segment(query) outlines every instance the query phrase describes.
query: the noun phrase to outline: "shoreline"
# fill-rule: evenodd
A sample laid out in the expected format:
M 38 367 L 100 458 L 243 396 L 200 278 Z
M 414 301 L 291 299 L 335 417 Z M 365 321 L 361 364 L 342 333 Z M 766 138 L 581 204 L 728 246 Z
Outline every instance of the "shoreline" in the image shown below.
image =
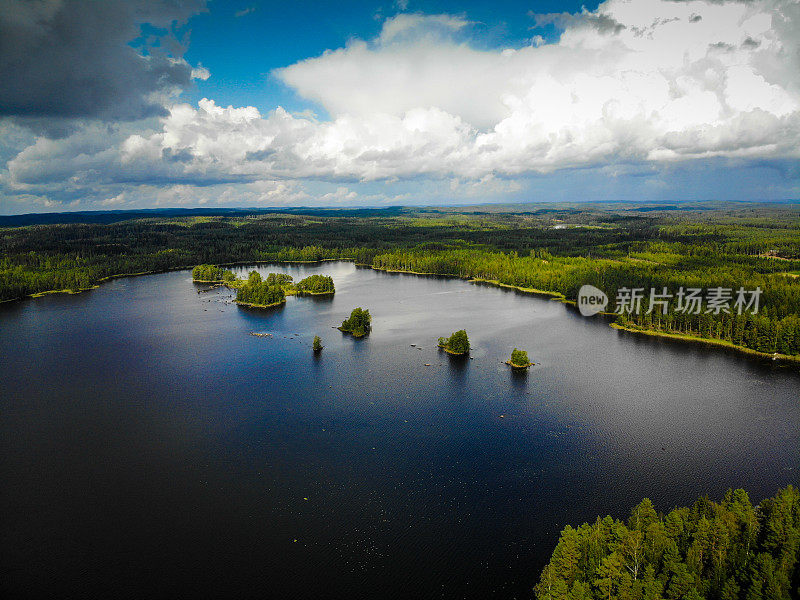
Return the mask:
M 509 360 L 508 360 L 504 362 L 506 363 L 504 364 L 509 365 L 512 369 L 526 369 L 530 367 L 535 365 L 535 363 L 531 362 L 528 363 L 524 365 L 515 364 Z
M 265 308 L 271 308 L 285 304 L 286 300 L 282 300 L 282 301 L 266 305 L 250 303 L 236 300 L 233 300 L 234 303 L 240 306 L 244 306 L 252 308 L 256 308 L 260 309 Z
M 526 294 L 548 297 L 566 304 L 576 305 L 576 301 L 567 299 L 562 293 L 521 287 L 503 283 L 498 280 L 491 280 L 450 274 L 430 273 L 391 269 L 356 263 L 354 258 L 332 258 L 312 261 L 271 260 L 263 261 L 241 261 L 226 263 L 219 263 L 219 266 L 275 264 L 319 264 L 325 262 L 349 262 L 357 266 L 368 267 L 376 271 L 423 276 L 432 276 L 459 279 L 463 281 L 488 284 L 493 286 L 516 290 Z M 765 353 L 723 340 L 717 340 L 682 334 L 632 328 L 610 323 L 609 326 L 620 331 L 670 339 L 690 343 L 699 343 L 734 350 L 742 354 L 796 364 L 800 364 L 800 355 L 790 355 Z M 63 293 L 76 294 L 98 288 L 100 283 L 119 278 L 165 273 L 183 270 L 191 270 L 194 266 L 182 266 L 162 270 L 112 275 L 99 279 L 97 285 L 77 290 L 48 290 L 10 299 L 0 301 L 0 304 L 8 302 L 22 301 L 28 298 L 38 298 L 46 295 Z M 251 305 L 256 308 L 277 306 L 274 304 L 269 306 Z M 308 294 L 311 295 L 326 295 L 334 292 Z M 191 280 L 197 283 L 216 283 Z
M 708 345 L 734 350 L 740 353 L 763 358 L 767 358 L 777 361 L 796 363 L 800 364 L 800 356 L 788 355 L 777 353 L 767 353 L 759 351 L 724 340 L 698 337 L 685 334 L 664 332 L 650 329 L 642 329 L 620 325 L 616 323 L 610 323 L 609 327 L 619 331 L 624 331 L 630 333 L 645 335 L 650 337 L 663 338 L 689 343 Z
M 301 296 L 319 296 L 334 295 L 335 291 L 318 292 L 314 292 L 291 290 L 293 291 L 285 291 L 286 295 Z
M 355 331 L 343 329 L 341 326 L 339 326 L 335 328 L 341 332 L 350 335 L 355 338 L 358 339 L 365 337 L 371 332 L 371 330 L 359 335 L 354 332 Z
M 535 288 L 527 288 L 503 283 L 498 280 L 491 280 L 479 278 L 467 278 L 470 283 L 480 283 L 502 288 L 511 289 L 527 294 L 544 296 L 567 303 L 575 303 L 575 301 L 568 300 L 562 293 L 543 290 Z
M 439 349 L 444 351 L 453 356 L 465 356 L 469 355 L 469 351 L 460 353 L 456 352 L 454 352 L 443 346 L 436 344 Z

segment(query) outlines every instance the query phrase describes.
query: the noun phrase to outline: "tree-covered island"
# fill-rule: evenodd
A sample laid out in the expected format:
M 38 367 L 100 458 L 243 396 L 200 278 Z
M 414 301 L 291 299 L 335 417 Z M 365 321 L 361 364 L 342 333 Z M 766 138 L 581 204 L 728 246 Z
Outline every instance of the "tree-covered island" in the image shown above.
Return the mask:
M 286 294 L 280 281 L 285 281 L 277 277 L 272 277 L 277 274 L 270 274 L 266 280 L 263 280 L 260 274 L 256 271 L 251 271 L 247 280 L 237 280 L 238 285 L 236 285 L 237 293 L 235 303 L 258 308 L 264 308 L 276 306 L 285 303 L 286 299 Z
M 317 335 L 315 335 L 313 339 L 312 348 L 312 349 L 315 353 L 319 353 L 325 347 L 322 345 L 321 338 Z
M 511 354 L 511 358 L 505 363 L 516 369 L 526 369 L 535 364 L 530 361 L 526 351 L 514 348 Z
M 194 267 L 192 274 L 193 281 L 199 283 L 215 283 L 220 284 L 233 281 L 237 278 L 232 271 L 223 269 L 217 265 L 209 264 L 202 264 Z
M 292 275 L 282 273 L 269 273 L 265 279 L 255 270 L 250 272 L 247 279 L 238 279 L 233 272 L 212 264 L 202 264 L 195 266 L 192 272 L 193 281 L 199 283 L 209 283 L 221 285 L 237 290 L 236 303 L 259 308 L 276 306 L 285 302 L 288 295 L 327 295 L 336 293 L 332 277 L 323 275 L 311 275 L 294 284 Z
M 367 311 L 359 307 L 353 309 L 349 318 L 344 320 L 338 328 L 342 332 L 351 334 L 354 337 L 362 337 L 370 333 L 371 329 L 371 316 L 368 309 Z
M 470 349 L 469 339 L 465 330 L 460 330 L 455 332 L 448 338 L 440 337 L 438 341 L 438 347 L 453 355 L 465 355 L 469 353 Z
M 311 275 L 298 282 L 294 287 L 296 295 L 327 295 L 335 293 L 335 287 L 332 277 L 323 275 Z

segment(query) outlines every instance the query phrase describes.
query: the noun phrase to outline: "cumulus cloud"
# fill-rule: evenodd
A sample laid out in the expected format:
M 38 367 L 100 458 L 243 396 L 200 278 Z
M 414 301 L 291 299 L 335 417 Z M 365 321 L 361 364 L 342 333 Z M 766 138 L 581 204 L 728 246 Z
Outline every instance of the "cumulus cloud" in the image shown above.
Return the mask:
M 39 0 L 0 0 L 0 96 L 0 115 L 43 118 L 69 118 L 82 117 L 126 120 L 166 114 L 163 103 L 168 97 L 188 86 L 192 76 L 192 68 L 180 57 L 182 50 L 171 30 L 175 22 L 184 20 L 203 8 L 204 0 Z M 128 44 L 140 37 L 142 22 L 161 29 L 161 35 L 143 41 L 138 50 Z
M 264 114 L 253 107 L 223 107 L 206 98 L 195 106 L 176 104 L 150 128 L 134 131 L 93 126 L 59 140 L 40 138 L 8 161 L 4 184 L 32 194 L 57 181 L 103 185 L 161 183 L 166 186 L 234 184 L 251 187 L 259 182 L 326 181 L 335 186 L 326 197 L 330 202 L 355 202 L 349 182 L 447 179 L 453 192 L 463 196 L 520 191 L 514 178 L 569 169 L 608 169 L 620 173 L 630 166 L 713 160 L 796 161 L 800 156 L 800 8 L 799 0 L 756 0 L 748 2 L 637 0 L 607 0 L 595 12 L 537 17 L 564 27 L 559 40 L 517 48 L 479 49 L 469 42 L 470 22 L 462 16 L 403 14 L 387 20 L 376 39 L 351 41 L 347 46 L 281 69 L 275 74 L 302 95 L 321 104 L 332 118 L 327 121 L 277 108 Z

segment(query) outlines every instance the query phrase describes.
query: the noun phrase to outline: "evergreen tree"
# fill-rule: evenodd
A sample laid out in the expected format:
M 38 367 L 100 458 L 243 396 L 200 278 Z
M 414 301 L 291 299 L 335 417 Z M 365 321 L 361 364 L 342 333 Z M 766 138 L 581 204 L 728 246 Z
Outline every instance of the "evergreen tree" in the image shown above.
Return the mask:
M 641 600 L 788 600 L 797 597 L 800 568 L 798 564 L 800 537 L 800 496 L 794 487 L 789 486 L 763 502 L 756 511 L 743 490 L 729 491 L 720 504 L 701 497 L 691 508 L 677 508 L 664 517 L 656 513 L 650 501 L 645 499 L 632 510 L 627 524 L 606 517 L 576 529 L 566 527 L 534 590 L 538 600 L 557 598 Z
M 368 309 L 367 311 L 359 307 L 354 309 L 353 310 L 349 318 L 344 320 L 339 328 L 341 331 L 350 333 L 356 337 L 361 337 L 371 332 L 371 316 Z
M 465 354 L 469 353 L 470 347 L 469 339 L 465 330 L 458 330 L 452 334 L 449 338 L 439 338 L 438 345 L 452 354 Z
M 530 363 L 527 352 L 516 348 L 514 348 L 511 355 L 510 362 L 512 366 L 528 366 Z

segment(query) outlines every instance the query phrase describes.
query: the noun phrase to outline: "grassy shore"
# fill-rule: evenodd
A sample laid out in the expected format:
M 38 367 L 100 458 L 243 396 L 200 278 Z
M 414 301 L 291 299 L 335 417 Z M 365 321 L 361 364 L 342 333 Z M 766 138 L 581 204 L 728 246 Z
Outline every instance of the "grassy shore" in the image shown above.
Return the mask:
M 465 356 L 469 354 L 469 351 L 465 352 L 460 352 L 462 353 L 452 351 L 446 347 L 441 345 L 437 345 L 439 349 L 440 349 L 446 352 L 451 355 L 456 356 Z
M 800 364 L 800 356 L 788 355 L 777 353 L 766 353 L 754 350 L 725 340 L 721 340 L 706 338 L 684 334 L 671 333 L 648 329 L 642 329 L 628 326 L 624 326 L 617 323 L 611 323 L 610 327 L 622 331 L 654 337 L 666 338 L 685 342 L 708 345 L 727 348 L 745 354 L 778 360 L 791 362 Z
M 285 299 L 279 302 L 268 304 L 259 304 L 251 303 L 235 300 L 233 301 L 238 305 L 253 308 L 263 309 L 276 307 L 285 304 L 286 300 Z
M 477 278 L 468 278 L 469 282 L 486 284 L 498 287 L 512 289 L 528 294 L 538 295 L 566 301 L 569 302 L 573 302 L 566 299 L 564 295 L 559 292 L 550 291 L 533 288 L 529 288 L 503 283 L 497 280 L 492 280 Z
M 420 272 L 408 270 L 383 268 L 369 265 L 361 265 L 364 266 L 370 266 L 373 270 L 391 273 L 411 274 L 421 276 L 431 276 L 462 279 L 474 283 L 485 284 L 498 287 L 512 289 L 525 293 L 559 299 L 565 299 L 564 295 L 558 292 L 544 290 L 533 288 L 529 288 L 502 283 L 498 280 L 493 280 L 463 276 L 456 274 L 444 274 L 440 273 Z
M 364 337 L 370 333 L 369 331 L 361 333 L 360 334 L 352 330 L 344 329 L 344 328 L 340 326 L 336 328 L 342 332 L 350 335 L 356 338 L 359 338 Z
M 509 361 L 505 361 L 505 363 L 515 369 L 526 369 L 530 367 L 535 365 L 535 363 L 531 362 L 522 365 L 511 362 L 513 361 L 507 360 Z
M 294 289 L 290 289 L 286 288 L 285 291 L 286 295 L 307 296 L 319 296 L 334 295 L 335 291 L 316 292 L 306 291 L 301 291 Z

